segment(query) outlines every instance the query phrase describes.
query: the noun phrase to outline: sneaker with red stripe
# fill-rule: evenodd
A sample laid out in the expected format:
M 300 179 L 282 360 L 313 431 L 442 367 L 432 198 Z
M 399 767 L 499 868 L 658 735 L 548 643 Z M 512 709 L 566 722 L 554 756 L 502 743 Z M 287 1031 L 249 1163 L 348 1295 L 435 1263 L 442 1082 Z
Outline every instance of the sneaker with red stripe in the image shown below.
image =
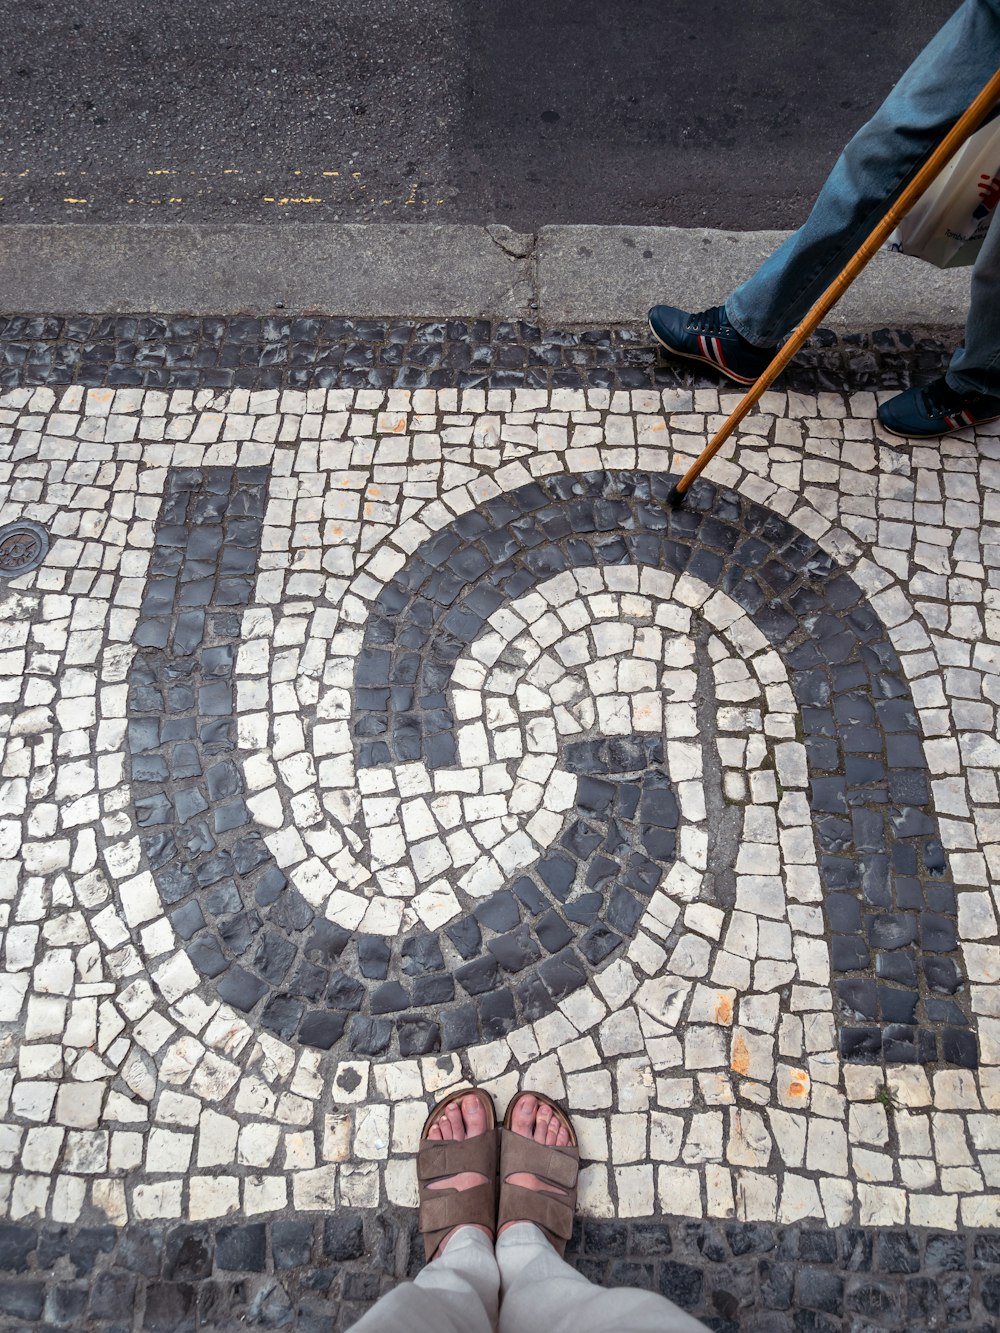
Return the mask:
M 708 364 L 732 380 L 743 385 L 753 384 L 775 356 L 776 348 L 760 348 L 747 341 L 729 323 L 724 306 L 715 307 L 699 313 L 691 313 L 666 305 L 656 305 L 649 311 L 649 326 L 658 343 L 672 355 Z
M 950 386 L 943 376 L 925 386 L 908 389 L 880 406 L 877 414 L 883 427 L 892 434 L 908 438 L 927 438 L 953 434 L 966 429 L 1000 419 L 1000 397 L 972 392 L 960 392 Z

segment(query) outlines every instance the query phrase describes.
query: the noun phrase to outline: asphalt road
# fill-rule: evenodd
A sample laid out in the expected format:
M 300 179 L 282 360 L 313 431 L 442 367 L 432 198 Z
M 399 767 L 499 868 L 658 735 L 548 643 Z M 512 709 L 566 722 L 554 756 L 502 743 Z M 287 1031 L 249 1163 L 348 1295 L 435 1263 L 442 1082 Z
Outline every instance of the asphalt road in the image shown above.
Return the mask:
M 526 231 L 551 222 L 654 224 L 752 229 L 796 226 L 838 151 L 956 4 L 953 0 L 499 0 L 341 0 L 323 5 L 295 0 L 132 0 L 85 6 L 65 0 L 0 0 L 5 76 L 0 82 L 0 222 L 13 222 L 498 221 Z

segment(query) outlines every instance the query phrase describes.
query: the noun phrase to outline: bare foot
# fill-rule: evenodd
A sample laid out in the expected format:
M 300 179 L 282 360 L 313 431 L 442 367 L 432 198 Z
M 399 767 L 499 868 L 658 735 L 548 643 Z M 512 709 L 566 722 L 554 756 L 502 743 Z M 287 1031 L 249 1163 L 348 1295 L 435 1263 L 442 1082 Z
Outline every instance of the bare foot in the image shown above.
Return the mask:
M 487 1133 L 487 1122 L 485 1108 L 480 1098 L 471 1093 L 450 1103 L 436 1122 L 429 1127 L 426 1137 L 432 1141 L 461 1141 Z M 464 1191 L 488 1182 L 485 1176 L 477 1172 L 462 1172 L 433 1183 L 428 1188 L 433 1190 L 442 1188 Z M 438 1257 L 451 1237 L 461 1228 L 455 1227 L 444 1237 L 431 1259 Z M 475 1227 L 492 1239 L 493 1232 L 483 1225 Z
M 522 1093 L 516 1098 L 511 1119 L 511 1131 L 545 1145 L 562 1147 L 570 1145 L 571 1137 L 568 1128 L 546 1103 L 540 1102 L 531 1093 Z M 527 1189 L 559 1196 L 566 1196 L 564 1191 L 545 1183 L 532 1173 L 518 1172 L 505 1178 L 506 1182 Z M 499 1234 L 517 1222 L 513 1220 L 504 1224 Z

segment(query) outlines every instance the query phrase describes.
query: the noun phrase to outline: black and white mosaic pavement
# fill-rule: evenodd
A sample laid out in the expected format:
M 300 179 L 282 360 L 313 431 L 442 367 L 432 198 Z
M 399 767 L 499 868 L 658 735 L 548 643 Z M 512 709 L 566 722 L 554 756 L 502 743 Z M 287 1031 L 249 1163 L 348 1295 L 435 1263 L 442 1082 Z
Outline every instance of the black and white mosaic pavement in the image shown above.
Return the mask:
M 686 367 L 659 362 L 644 328 L 544 330 L 530 324 L 471 320 L 424 321 L 329 318 L 15 316 L 0 316 L 0 389 L 26 385 L 190 389 L 285 389 L 576 388 L 635 389 L 711 384 Z M 955 341 L 936 332 L 885 330 L 841 337 L 821 329 L 785 375 L 785 386 L 801 392 L 892 389 L 944 372 Z
M 347 1049 L 366 1056 L 460 1050 L 542 1017 L 630 939 L 675 852 L 679 809 L 663 764 L 663 742 L 637 735 L 571 744 L 563 762 L 580 780 L 570 821 L 554 849 L 437 934 L 363 935 L 313 911 L 278 869 L 247 808 L 236 752 L 234 681 L 242 608 L 251 602 L 266 503 L 266 478 L 259 469 L 171 473 L 135 639 L 140 648 L 130 674 L 129 746 L 142 844 L 170 917 L 198 971 L 215 980 L 219 996 L 281 1038 L 329 1050 L 348 1034 Z M 766 508 L 704 486 L 684 509 L 670 508 L 668 475 L 591 473 L 547 478 L 493 498 L 443 528 L 417 549 L 374 601 L 357 662 L 349 724 L 359 769 L 411 763 L 442 771 L 459 766 L 459 742 L 450 697 L 452 667 L 503 607 L 567 570 L 628 564 L 693 576 L 730 596 L 790 666 L 810 773 L 810 796 L 845 1058 L 976 1066 L 976 1039 L 958 994 L 966 989 L 958 952 L 955 896 L 935 821 L 916 712 L 888 634 L 859 589 L 813 541 Z
M 108 1225 L 75 1230 L 0 1224 L 0 1316 L 8 1327 L 29 1329 L 146 1330 L 277 1328 L 303 1333 L 336 1333 L 351 1326 L 383 1292 L 420 1270 L 423 1244 L 410 1216 L 344 1210 L 333 1216 L 118 1230 Z M 958 1329 L 992 1330 L 1000 1316 L 1000 1252 L 995 1234 L 849 1228 L 822 1230 L 727 1222 L 585 1220 L 576 1226 L 566 1258 L 598 1284 L 655 1290 L 697 1317 L 714 1333 L 817 1331 L 839 1333 L 843 1329 L 931 1330 L 945 1317 Z
M 222 1328 L 235 1311 L 251 1327 L 341 1328 L 410 1268 L 415 1140 L 430 1101 L 470 1078 L 504 1104 L 526 1083 L 566 1100 L 585 1156 L 576 1261 L 597 1278 L 659 1288 L 717 1329 L 991 1328 L 997 1317 L 996 1228 L 1000 1227 L 1000 957 L 995 886 L 1000 867 L 998 429 L 912 449 L 881 434 L 870 389 L 934 370 L 947 349 L 929 339 L 820 340 L 786 387 L 769 395 L 683 510 L 665 503 L 670 479 L 699 449 L 736 396 L 656 362 L 637 331 L 546 331 L 463 322 L 7 320 L 0 329 L 0 522 L 37 522 L 53 539 L 40 569 L 7 581 L 0 602 L 0 1316 L 11 1328 Z

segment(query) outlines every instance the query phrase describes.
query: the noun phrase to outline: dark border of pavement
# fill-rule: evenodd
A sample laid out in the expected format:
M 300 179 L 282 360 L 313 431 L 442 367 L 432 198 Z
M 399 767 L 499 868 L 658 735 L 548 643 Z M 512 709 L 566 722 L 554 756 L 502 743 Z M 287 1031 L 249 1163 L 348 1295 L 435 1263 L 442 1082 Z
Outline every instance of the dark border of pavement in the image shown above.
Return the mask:
M 14 225 L 0 226 L 0 311 L 12 314 L 270 314 L 281 311 L 362 317 L 527 319 L 545 325 L 618 325 L 638 322 L 656 300 L 696 310 L 722 301 L 789 233 L 618 226 L 549 226 L 526 236 L 504 227 L 441 224 L 137 225 Z M 969 295 L 969 270 L 940 270 L 896 253 L 881 253 L 828 317 L 826 326 L 841 331 L 883 328 L 950 328 L 963 324 Z

